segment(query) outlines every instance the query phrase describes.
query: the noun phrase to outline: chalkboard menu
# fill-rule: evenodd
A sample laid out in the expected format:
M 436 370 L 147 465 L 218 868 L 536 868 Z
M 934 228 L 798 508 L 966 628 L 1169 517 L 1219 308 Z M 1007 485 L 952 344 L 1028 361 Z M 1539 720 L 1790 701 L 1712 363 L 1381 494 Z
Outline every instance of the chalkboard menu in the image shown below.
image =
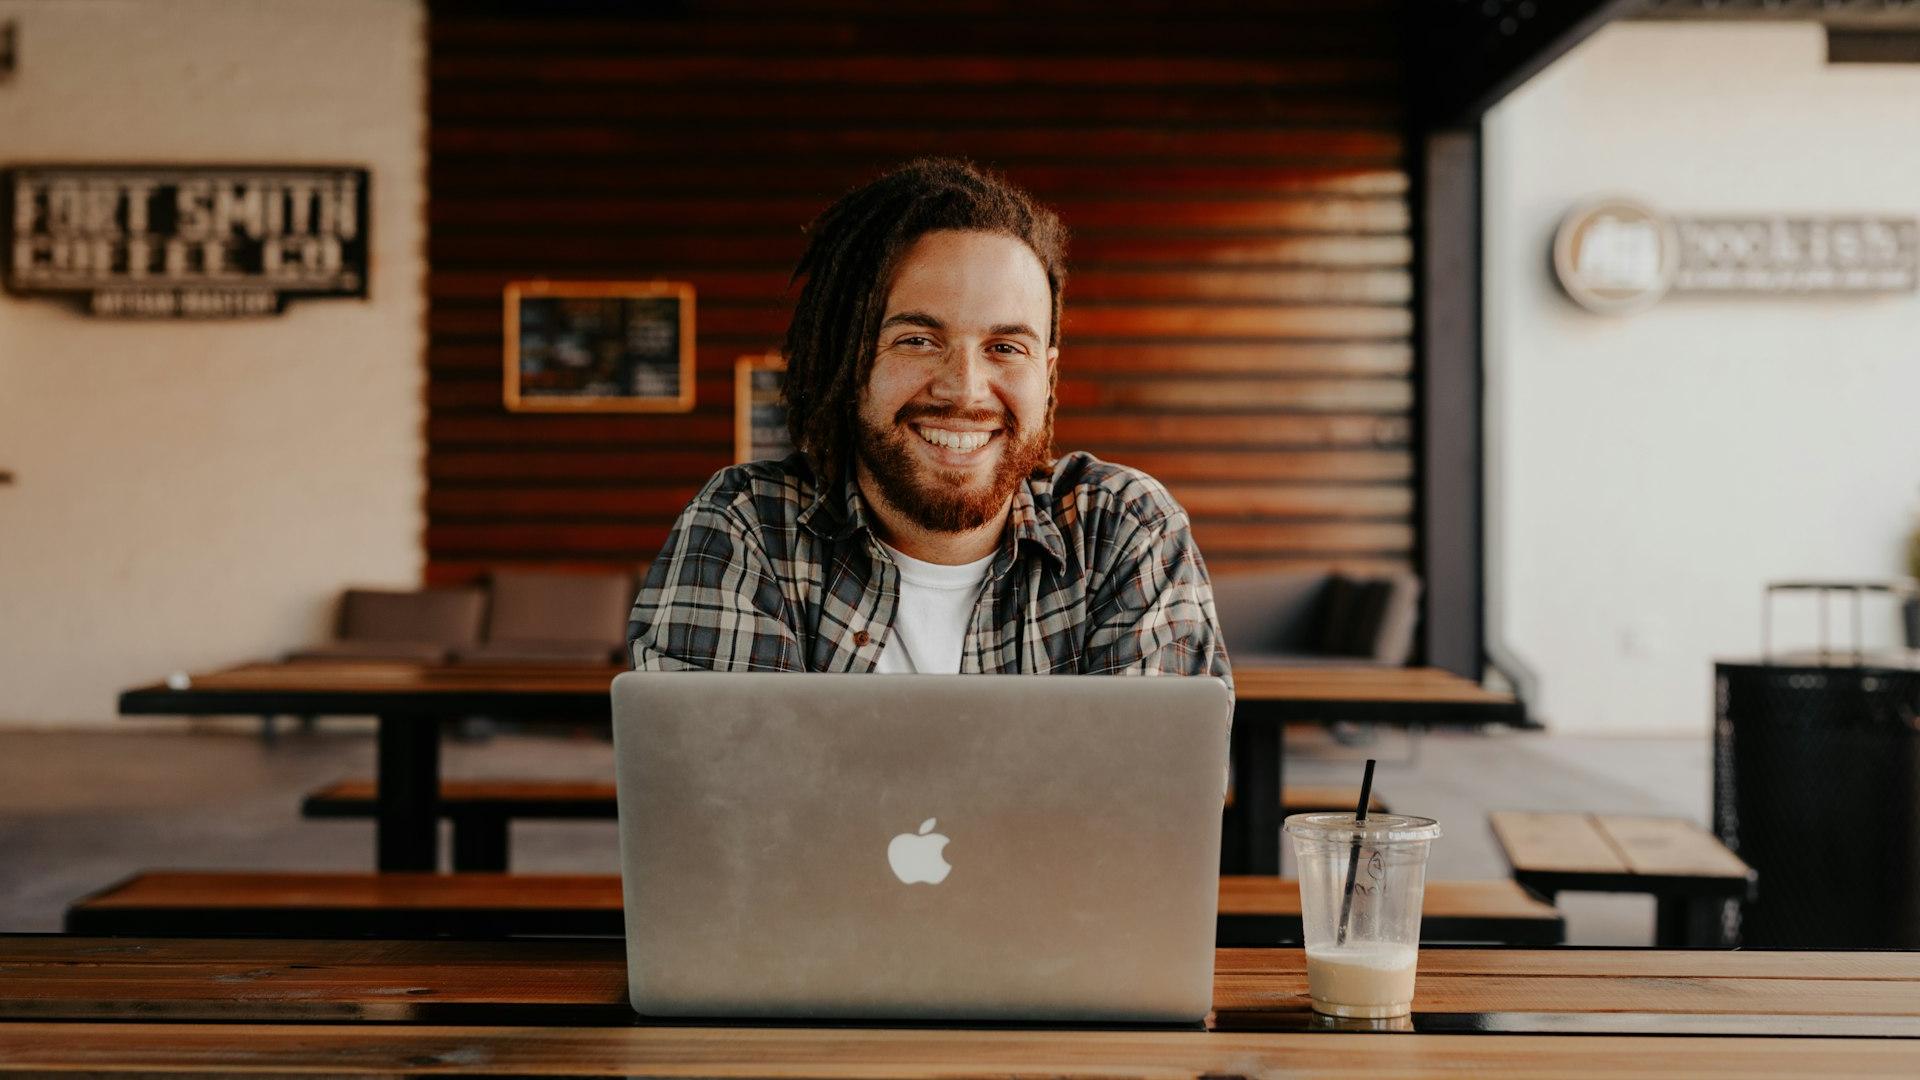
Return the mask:
M 95 315 L 182 318 L 272 315 L 282 311 L 288 298 L 365 297 L 368 291 L 368 172 L 365 168 L 260 166 L 39 165 L 9 169 L 0 180 L 0 219 L 7 227 L 5 288 L 14 294 L 78 299 Z
M 694 290 L 689 284 L 664 282 L 514 282 L 505 289 L 505 405 L 514 411 L 690 411 L 694 402 Z
M 778 354 L 742 356 L 736 362 L 735 461 L 740 462 L 783 458 L 793 452 L 781 395 L 785 369 L 784 359 Z

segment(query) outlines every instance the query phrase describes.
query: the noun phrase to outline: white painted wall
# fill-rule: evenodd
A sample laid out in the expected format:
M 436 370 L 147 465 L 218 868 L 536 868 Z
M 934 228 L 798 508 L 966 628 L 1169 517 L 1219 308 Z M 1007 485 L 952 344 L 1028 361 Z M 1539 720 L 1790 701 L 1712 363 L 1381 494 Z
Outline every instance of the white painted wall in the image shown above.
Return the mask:
M 416 0 L 0 0 L 0 18 L 18 22 L 19 70 L 0 86 L 0 162 L 359 163 L 372 169 L 370 300 L 297 300 L 283 316 L 249 320 L 160 322 L 100 320 L 53 301 L 0 296 L 0 468 L 17 473 L 16 485 L 0 488 L 0 723 L 109 724 L 117 689 L 166 675 L 264 656 L 325 634 L 333 597 L 348 583 L 416 584 L 420 570 L 425 149 L 423 12 Z
M 1597 195 L 1632 195 L 1670 213 L 1794 212 L 1920 215 L 1920 65 L 1826 66 L 1821 31 L 1812 24 L 1623 23 L 1607 29 L 1518 91 L 1490 115 L 1486 131 L 1486 289 L 1490 628 L 1538 677 L 1536 711 L 1554 730 L 1587 733 L 1709 731 L 1713 657 L 1757 654 L 1763 582 L 1790 577 L 1887 578 L 1903 573 L 1902 547 L 1920 495 L 1920 296 L 1789 300 L 1670 298 L 1637 315 L 1603 318 L 1574 307 L 1551 281 L 1547 255 L 1556 223 L 1572 205 Z M 1811 600 L 1782 601 L 1777 638 L 1810 644 L 1817 627 Z M 1868 611 L 1870 644 L 1893 643 L 1896 617 L 1883 605 Z

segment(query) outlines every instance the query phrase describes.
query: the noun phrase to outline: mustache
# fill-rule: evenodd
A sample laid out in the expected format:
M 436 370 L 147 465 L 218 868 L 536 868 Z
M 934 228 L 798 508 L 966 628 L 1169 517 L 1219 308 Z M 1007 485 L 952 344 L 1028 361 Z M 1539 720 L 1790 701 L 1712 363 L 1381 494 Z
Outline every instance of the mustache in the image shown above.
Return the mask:
M 995 423 L 1010 432 L 1017 432 L 1017 424 L 1007 411 L 982 407 L 974 408 L 910 404 L 897 411 L 895 419 L 896 424 L 903 424 L 918 420 L 944 420 L 960 423 Z

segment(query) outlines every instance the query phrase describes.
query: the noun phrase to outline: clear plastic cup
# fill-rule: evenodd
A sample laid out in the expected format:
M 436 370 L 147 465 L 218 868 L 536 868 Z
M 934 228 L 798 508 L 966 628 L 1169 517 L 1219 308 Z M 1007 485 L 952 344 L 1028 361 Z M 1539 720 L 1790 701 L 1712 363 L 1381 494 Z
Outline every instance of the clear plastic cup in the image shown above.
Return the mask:
M 1413 997 L 1426 865 L 1431 841 L 1441 834 L 1434 819 L 1371 813 L 1362 823 L 1351 813 L 1313 813 L 1288 816 L 1283 827 L 1292 838 L 1297 861 L 1310 998 L 1315 1012 L 1341 1017 L 1378 1018 L 1408 1015 Z M 1354 867 L 1352 898 L 1345 901 L 1349 867 Z

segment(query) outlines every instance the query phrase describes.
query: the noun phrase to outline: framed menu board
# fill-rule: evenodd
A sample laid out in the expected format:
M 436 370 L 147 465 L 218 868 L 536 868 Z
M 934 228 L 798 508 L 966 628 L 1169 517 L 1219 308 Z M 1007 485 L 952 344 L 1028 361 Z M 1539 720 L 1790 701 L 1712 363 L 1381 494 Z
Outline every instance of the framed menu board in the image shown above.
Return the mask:
M 784 458 L 794 450 L 789 436 L 784 405 L 781 396 L 786 362 L 778 353 L 743 356 L 736 360 L 735 379 L 735 463 Z
M 505 289 L 504 403 L 509 410 L 556 412 L 687 412 L 694 404 L 694 290 L 690 284 L 671 282 L 566 282 L 526 281 L 509 283 Z

